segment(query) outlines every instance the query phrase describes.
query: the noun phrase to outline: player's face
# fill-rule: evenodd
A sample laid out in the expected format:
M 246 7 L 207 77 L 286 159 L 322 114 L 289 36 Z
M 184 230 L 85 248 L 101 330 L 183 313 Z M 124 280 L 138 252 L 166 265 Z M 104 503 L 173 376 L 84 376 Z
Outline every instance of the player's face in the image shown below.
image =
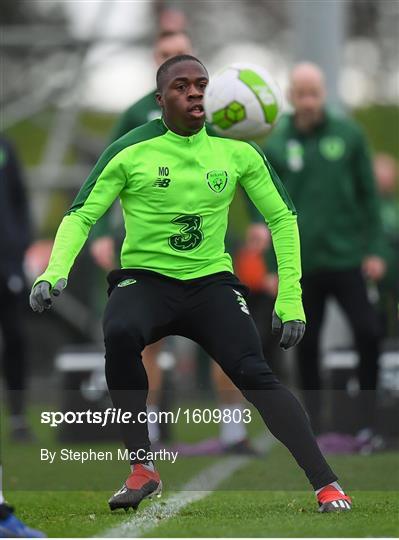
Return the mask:
M 170 36 L 167 36 L 159 40 L 157 44 L 154 52 L 155 62 L 159 66 L 163 63 L 170 58 L 178 55 L 187 54 L 192 54 L 192 46 L 190 40 L 184 33 Z
M 291 102 L 294 108 L 296 116 L 300 118 L 303 124 L 310 127 L 318 122 L 323 111 L 325 100 L 325 95 L 324 86 L 318 81 L 310 79 L 306 80 L 305 78 L 297 81 L 292 85 L 290 94 Z
M 165 122 L 169 128 L 181 135 L 187 136 L 197 132 L 203 127 L 205 121 L 204 100 L 204 95 L 205 89 L 208 83 L 208 74 L 202 65 L 195 61 L 188 60 L 172 65 L 164 78 L 162 90 L 157 96 L 158 103 L 162 109 Z

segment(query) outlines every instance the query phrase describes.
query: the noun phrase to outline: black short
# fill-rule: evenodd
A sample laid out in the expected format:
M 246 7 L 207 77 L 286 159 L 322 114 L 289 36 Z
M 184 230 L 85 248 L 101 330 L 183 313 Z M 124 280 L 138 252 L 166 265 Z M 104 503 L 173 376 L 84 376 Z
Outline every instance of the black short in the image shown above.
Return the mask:
M 108 274 L 107 279 L 109 286 L 108 291 L 108 295 L 110 295 L 113 289 L 124 280 L 129 279 L 141 278 L 146 277 L 156 279 L 163 283 L 167 283 L 171 286 L 189 288 L 223 282 L 238 287 L 241 293 L 247 298 L 249 294 L 249 290 L 248 287 L 241 283 L 235 275 L 227 271 L 223 271 L 202 277 L 186 280 L 178 279 L 163 275 L 150 270 L 140 269 L 117 269 L 112 271 Z
M 140 340 L 144 346 L 154 342 L 168 335 L 181 335 L 196 341 L 212 355 L 225 357 L 227 351 L 235 347 L 238 354 L 244 343 L 250 341 L 246 346 L 256 350 L 256 354 L 261 354 L 258 334 L 254 323 L 249 313 L 246 301 L 250 290 L 241 283 L 235 275 L 229 272 L 222 272 L 199 278 L 187 280 L 179 280 L 146 270 L 122 269 L 113 271 L 108 275 L 109 299 L 104 318 L 104 330 L 106 336 L 110 326 L 126 325 L 140 333 Z

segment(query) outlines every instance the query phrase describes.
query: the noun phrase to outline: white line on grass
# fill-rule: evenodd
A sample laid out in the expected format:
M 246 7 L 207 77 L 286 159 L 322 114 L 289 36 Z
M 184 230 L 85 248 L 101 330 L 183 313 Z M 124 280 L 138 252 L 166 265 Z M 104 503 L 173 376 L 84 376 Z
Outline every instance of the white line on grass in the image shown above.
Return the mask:
M 179 513 L 181 509 L 190 504 L 206 497 L 212 493 L 218 486 L 235 472 L 250 462 L 253 456 L 232 456 L 219 461 L 206 468 L 186 483 L 179 492 L 172 495 L 165 499 L 162 503 L 158 502 L 153 503 L 145 508 L 142 512 L 137 512 L 130 520 L 104 532 L 103 537 L 114 538 L 126 538 L 139 537 L 147 533 L 152 529 Z M 271 436 L 263 435 L 256 439 L 255 447 L 259 450 L 266 453 L 272 445 L 274 440 Z

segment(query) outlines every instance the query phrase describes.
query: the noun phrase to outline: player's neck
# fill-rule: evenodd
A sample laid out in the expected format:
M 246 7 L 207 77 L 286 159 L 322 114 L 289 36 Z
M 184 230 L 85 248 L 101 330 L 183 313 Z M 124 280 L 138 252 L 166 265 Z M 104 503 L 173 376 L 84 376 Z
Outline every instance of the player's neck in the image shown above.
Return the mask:
M 175 123 L 168 118 L 162 117 L 162 119 L 165 125 L 168 129 L 169 130 L 181 136 L 188 137 L 192 136 L 200 132 L 203 128 L 204 124 L 203 124 L 195 130 L 193 129 L 190 130 L 181 126 L 176 125 Z

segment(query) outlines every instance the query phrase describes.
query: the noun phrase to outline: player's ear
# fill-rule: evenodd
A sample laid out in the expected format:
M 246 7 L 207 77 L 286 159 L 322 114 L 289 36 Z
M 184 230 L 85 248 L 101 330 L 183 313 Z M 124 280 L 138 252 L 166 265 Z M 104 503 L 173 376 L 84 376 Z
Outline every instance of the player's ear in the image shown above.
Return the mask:
M 163 100 L 162 95 L 158 90 L 156 93 L 156 99 L 157 103 L 159 106 L 159 107 L 163 108 Z

